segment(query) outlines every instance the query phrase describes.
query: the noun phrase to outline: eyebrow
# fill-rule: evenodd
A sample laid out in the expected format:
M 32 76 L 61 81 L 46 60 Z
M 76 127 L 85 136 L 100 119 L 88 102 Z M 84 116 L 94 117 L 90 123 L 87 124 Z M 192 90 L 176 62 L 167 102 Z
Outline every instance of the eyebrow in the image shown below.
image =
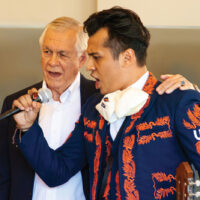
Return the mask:
M 60 51 L 56 51 L 56 53 L 64 53 L 68 55 L 70 54 L 70 52 L 65 50 L 58 50 Z M 47 49 L 52 51 L 52 49 L 47 46 L 43 46 L 45 47 L 42 47 L 42 49 Z
M 50 49 L 46 46 L 42 46 L 41 49 Z
M 56 52 L 59 53 L 64 53 L 68 55 L 69 54 L 71 53 L 69 51 L 61 50 Z
M 88 53 L 89 56 L 92 56 L 99 55 L 99 53 L 95 52 L 91 53 Z

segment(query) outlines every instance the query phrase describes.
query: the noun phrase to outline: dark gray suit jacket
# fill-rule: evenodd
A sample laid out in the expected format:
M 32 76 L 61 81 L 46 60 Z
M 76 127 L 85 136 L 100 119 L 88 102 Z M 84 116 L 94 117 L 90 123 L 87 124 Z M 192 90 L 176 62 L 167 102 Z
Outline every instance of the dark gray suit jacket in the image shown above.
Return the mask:
M 0 200 L 32 200 L 32 193 L 34 178 L 34 171 L 15 144 L 12 144 L 12 138 L 15 128 L 16 128 L 15 123 L 12 117 L 10 117 L 0 121 Z M 93 81 L 90 81 L 81 76 L 80 86 L 81 94 L 81 108 L 87 99 L 89 97 L 97 91 L 95 88 Z M 34 87 L 38 89 L 42 87 L 42 82 L 41 82 L 6 97 L 4 101 L 2 109 L 2 113 L 10 109 L 13 101 L 22 95 L 27 93 L 27 90 Z M 88 200 L 89 198 L 89 172 L 87 166 L 82 172 L 84 192 Z

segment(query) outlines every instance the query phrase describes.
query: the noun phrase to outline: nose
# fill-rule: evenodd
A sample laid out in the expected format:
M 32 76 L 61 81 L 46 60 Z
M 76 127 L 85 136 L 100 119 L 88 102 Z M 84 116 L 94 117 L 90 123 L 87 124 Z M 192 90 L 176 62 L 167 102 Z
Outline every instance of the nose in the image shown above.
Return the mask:
M 91 57 L 89 57 L 87 63 L 86 70 L 89 71 L 94 71 L 95 70 L 95 66 L 94 65 Z
M 53 53 L 50 58 L 49 60 L 49 64 L 52 66 L 57 66 L 59 63 L 59 59 L 56 53 Z

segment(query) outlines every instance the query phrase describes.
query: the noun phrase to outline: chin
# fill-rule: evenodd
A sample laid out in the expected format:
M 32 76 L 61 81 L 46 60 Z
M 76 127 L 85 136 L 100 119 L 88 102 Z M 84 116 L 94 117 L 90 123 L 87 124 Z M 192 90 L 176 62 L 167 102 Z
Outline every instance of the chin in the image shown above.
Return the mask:
M 105 95 L 109 93 L 108 91 L 103 91 L 105 90 L 100 89 L 100 93 L 103 95 Z
M 50 82 L 48 83 L 47 84 L 49 89 L 54 90 L 58 88 L 60 88 L 61 85 L 59 84 L 54 83 Z
M 101 94 L 104 95 L 105 93 L 100 87 L 99 89 Z

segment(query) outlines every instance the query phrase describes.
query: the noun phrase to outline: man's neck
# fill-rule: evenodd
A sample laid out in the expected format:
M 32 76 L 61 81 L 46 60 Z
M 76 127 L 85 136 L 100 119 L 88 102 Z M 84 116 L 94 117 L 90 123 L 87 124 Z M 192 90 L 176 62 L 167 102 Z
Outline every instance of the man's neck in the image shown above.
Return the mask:
M 54 101 L 59 101 L 60 103 L 60 98 L 61 94 L 65 91 L 61 91 L 61 92 L 58 90 L 51 90 L 52 92 L 52 97 Z M 67 88 L 66 87 L 66 89 L 67 89 Z
M 64 88 L 48 88 L 51 90 L 52 94 L 52 98 L 54 101 L 58 101 L 61 102 L 61 98 L 62 94 L 66 92 L 68 90 L 73 90 L 74 87 L 76 87 L 76 84 L 80 84 L 80 73 L 79 72 L 73 81 L 71 81 L 73 82 L 66 87 Z M 46 82 L 42 83 L 45 84 L 42 86 L 47 87 L 48 87 L 46 84 Z
M 142 66 L 144 67 L 138 67 L 138 69 L 136 70 L 134 70 L 128 74 L 127 74 L 125 78 L 126 78 L 125 83 L 122 89 L 125 89 L 130 86 L 137 82 L 147 71 L 147 70 L 146 66 Z

